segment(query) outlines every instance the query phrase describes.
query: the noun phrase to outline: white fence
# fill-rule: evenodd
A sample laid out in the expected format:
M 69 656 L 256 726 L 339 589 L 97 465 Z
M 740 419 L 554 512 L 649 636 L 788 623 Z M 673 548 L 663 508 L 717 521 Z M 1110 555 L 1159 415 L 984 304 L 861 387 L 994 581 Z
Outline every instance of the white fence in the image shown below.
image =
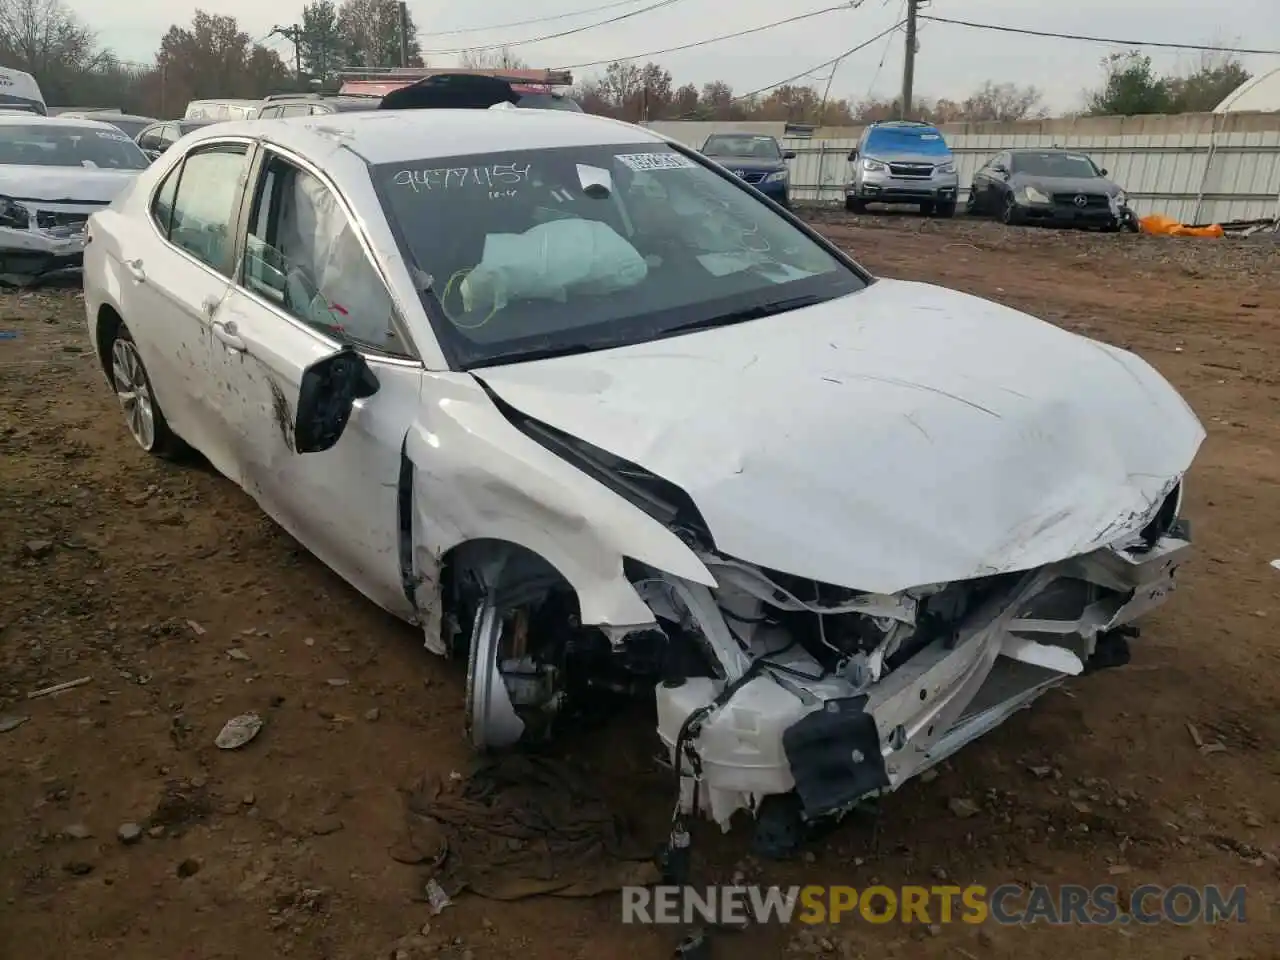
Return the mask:
M 1101 118 L 1114 124 L 1096 121 L 1047 121 L 1006 124 L 958 125 L 961 132 L 942 127 L 958 163 L 962 197 L 966 193 L 974 172 L 999 150 L 1059 146 L 1088 154 L 1124 188 L 1138 214 L 1161 213 L 1189 224 L 1280 217 L 1280 114 L 1217 116 L 1205 115 L 1150 118 Z M 783 139 L 784 148 L 798 154 L 791 164 L 792 199 L 802 203 L 843 203 L 843 188 L 853 171 L 847 158 L 861 131 L 854 129 L 822 129 L 814 139 Z M 758 124 L 655 122 L 650 127 L 697 148 L 712 131 L 751 129 L 781 137 L 783 123 Z M 1129 127 L 1155 132 L 1110 132 L 1107 127 L 1123 128 L 1125 120 Z

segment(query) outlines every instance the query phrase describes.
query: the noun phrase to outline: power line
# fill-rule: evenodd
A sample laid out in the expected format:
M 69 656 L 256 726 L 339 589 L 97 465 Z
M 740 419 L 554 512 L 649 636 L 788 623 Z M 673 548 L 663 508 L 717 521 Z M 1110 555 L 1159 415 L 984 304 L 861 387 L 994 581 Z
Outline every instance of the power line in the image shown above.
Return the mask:
M 905 20 L 900 20 L 892 26 L 850 49 L 830 59 L 809 68 L 802 72 L 741 95 L 731 98 L 729 103 L 735 103 L 754 98 L 762 94 L 804 78 L 826 67 L 834 65 L 896 31 L 904 25 Z M 697 116 L 698 111 L 693 111 L 672 119 L 679 120 Z
M 615 23 L 680 2 L 682 0 L 659 0 L 639 9 L 578 27 L 535 37 L 498 43 L 458 48 L 420 51 L 423 56 L 456 54 L 492 50 L 500 50 L 516 46 L 542 42 L 572 35 Z
M 750 99 L 777 88 L 792 83 L 828 66 L 832 66 L 901 28 L 905 23 L 904 19 L 867 40 L 833 58 L 818 64 L 800 73 L 750 92 L 733 98 L 732 102 Z
M 1280 56 L 1280 49 L 1257 49 L 1212 45 L 1133 40 L 1053 32 L 982 23 L 920 14 L 918 19 L 992 31 L 1032 36 L 1109 44 L 1133 47 L 1142 47 L 1251 55 Z
M 558 20 L 571 18 L 634 4 L 640 0 L 616 0 L 614 2 L 570 12 L 490 25 L 429 32 L 420 36 L 429 37 L 446 36 L 477 32 L 483 32 Z
M 892 36 L 890 36 L 883 50 L 882 55 L 874 73 L 866 95 L 864 99 L 869 101 L 872 97 L 875 85 L 882 70 L 892 43 Z M 904 0 L 900 12 L 900 18 L 904 19 L 908 0 Z
M 846 0 L 846 2 L 833 6 L 793 16 L 755 27 L 662 49 L 635 54 L 628 57 L 563 65 L 563 69 L 573 69 L 624 62 L 628 60 L 645 59 L 652 57 L 695 48 L 770 30 L 781 26 L 837 11 L 857 9 L 865 0 Z

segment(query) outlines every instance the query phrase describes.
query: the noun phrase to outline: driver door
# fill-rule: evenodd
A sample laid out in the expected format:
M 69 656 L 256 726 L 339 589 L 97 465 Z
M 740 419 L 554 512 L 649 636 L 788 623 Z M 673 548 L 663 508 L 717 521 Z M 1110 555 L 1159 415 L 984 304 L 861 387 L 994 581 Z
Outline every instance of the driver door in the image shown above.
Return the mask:
M 224 414 L 231 423 L 243 485 L 268 514 L 323 561 L 375 602 L 399 616 L 412 617 L 415 609 L 405 593 L 400 564 L 399 489 L 402 445 L 416 411 L 423 372 L 395 315 L 393 301 L 330 186 L 316 174 L 264 149 L 256 163 L 236 282 L 214 325 L 213 362 Z M 379 383 L 375 394 L 356 400 L 348 423 L 337 444 L 320 453 L 295 453 L 294 416 L 303 373 L 310 365 L 337 352 L 344 343 L 355 344 Z

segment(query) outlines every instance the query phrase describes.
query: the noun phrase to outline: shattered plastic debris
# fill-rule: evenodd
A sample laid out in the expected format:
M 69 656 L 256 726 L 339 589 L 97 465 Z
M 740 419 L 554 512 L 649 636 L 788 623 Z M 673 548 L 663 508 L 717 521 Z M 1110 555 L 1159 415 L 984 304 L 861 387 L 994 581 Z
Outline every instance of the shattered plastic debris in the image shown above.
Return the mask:
M 426 896 L 433 915 L 439 915 L 444 909 L 452 904 L 450 897 L 435 879 L 429 879 L 426 885 Z
M 225 750 L 239 749 L 255 738 L 263 727 L 263 720 L 257 713 L 247 713 L 233 718 L 226 723 L 214 741 L 218 748 Z

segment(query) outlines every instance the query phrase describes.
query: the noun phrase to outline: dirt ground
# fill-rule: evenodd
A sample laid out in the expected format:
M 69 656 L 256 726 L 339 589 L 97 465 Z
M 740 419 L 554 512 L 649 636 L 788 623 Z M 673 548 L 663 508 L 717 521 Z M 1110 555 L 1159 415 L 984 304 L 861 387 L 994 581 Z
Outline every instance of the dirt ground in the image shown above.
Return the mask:
M 0 296 L 0 615 L 0 716 L 27 720 L 0 723 L 0 958 L 300 958 L 369 960 L 393 954 L 477 960 L 671 956 L 677 931 L 621 925 L 617 895 L 496 902 L 465 894 L 437 917 L 422 899 L 422 871 L 390 857 L 403 823 L 402 790 L 421 776 L 465 769 L 461 668 L 428 654 L 413 630 L 385 617 L 267 520 L 248 497 L 211 471 L 152 461 L 134 446 L 86 344 L 80 295 L 70 289 Z M 1280 642 L 1277 638 L 1280 532 L 1280 257 L 1277 244 L 1074 234 L 897 216 L 855 218 L 824 212 L 813 219 L 878 274 L 957 286 L 1141 353 L 1175 383 L 1202 419 L 1209 436 L 1189 480 L 1186 510 L 1200 547 L 1175 598 L 1147 624 L 1130 666 L 1069 683 L 947 763 L 936 778 L 904 787 L 875 819 L 854 816 L 793 864 L 764 864 L 748 856 L 749 831 L 698 835 L 695 878 L 725 881 L 738 870 L 755 883 L 1071 883 L 1248 884 L 1248 922 L 1242 925 L 1081 928 L 868 925 L 858 920 L 821 930 L 777 927 L 720 936 L 716 957 L 963 958 L 1250 958 L 1277 957 L 1280 896 Z M 646 710 L 570 736 L 562 747 L 659 844 L 672 799 L 670 775 L 658 769 Z M 217 751 L 212 741 L 227 718 L 251 709 L 267 717 L 265 732 L 242 751 Z M 54 696 L 28 700 L 28 691 L 87 675 L 90 682 Z M 978 812 L 960 818 L 954 799 L 971 800 Z M 117 833 L 131 823 L 141 836 L 126 844 Z

